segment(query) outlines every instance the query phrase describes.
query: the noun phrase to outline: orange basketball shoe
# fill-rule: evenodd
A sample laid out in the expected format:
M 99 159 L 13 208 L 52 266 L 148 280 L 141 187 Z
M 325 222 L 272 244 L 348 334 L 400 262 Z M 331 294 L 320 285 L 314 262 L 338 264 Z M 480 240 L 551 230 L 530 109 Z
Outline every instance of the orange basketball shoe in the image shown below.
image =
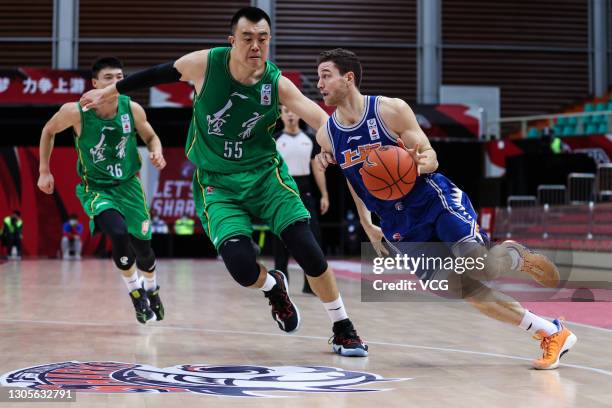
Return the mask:
M 547 370 L 556 369 L 559 365 L 559 361 L 562 356 L 569 351 L 572 346 L 576 343 L 577 337 L 568 329 L 562 324 L 560 320 L 557 319 L 552 322 L 559 328 L 559 331 L 549 336 L 548 336 L 542 331 L 538 331 L 534 338 L 541 341 L 540 345 L 543 350 L 543 354 L 542 357 L 533 361 L 533 368 L 540 370 Z
M 518 270 L 529 275 L 537 282 L 541 285 L 548 288 L 554 288 L 558 287 L 560 279 L 559 272 L 555 264 L 545 256 L 529 249 L 515 241 L 507 240 L 501 244 L 509 251 L 514 251 L 519 254 L 520 259 L 518 267 Z

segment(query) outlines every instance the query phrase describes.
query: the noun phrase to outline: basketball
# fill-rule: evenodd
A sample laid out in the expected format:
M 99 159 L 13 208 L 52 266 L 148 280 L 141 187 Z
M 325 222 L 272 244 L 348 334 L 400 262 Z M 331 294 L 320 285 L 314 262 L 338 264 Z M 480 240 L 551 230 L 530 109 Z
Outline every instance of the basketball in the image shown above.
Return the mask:
M 384 200 L 396 200 L 404 196 L 410 192 L 414 185 L 417 175 L 417 169 L 411 156 L 405 149 L 395 146 L 383 146 L 369 152 L 367 157 L 360 171 L 363 182 L 370 193 L 377 198 Z

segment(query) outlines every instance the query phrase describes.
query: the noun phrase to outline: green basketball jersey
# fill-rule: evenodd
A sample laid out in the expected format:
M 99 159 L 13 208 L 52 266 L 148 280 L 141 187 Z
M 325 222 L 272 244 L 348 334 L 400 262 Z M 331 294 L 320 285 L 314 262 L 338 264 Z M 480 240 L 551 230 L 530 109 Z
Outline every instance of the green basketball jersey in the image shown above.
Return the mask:
M 120 94 L 118 104 L 118 110 L 116 116 L 110 119 L 103 119 L 98 117 L 93 109 L 84 112 L 79 105 L 81 116 L 81 136 L 75 136 L 75 145 L 78 153 L 77 170 L 87 189 L 90 184 L 100 186 L 116 185 L 134 176 L 140 170 L 141 162 L 137 147 L 135 123 L 130 106 L 130 98 Z
M 221 173 L 234 173 L 252 169 L 278 156 L 276 145 L 272 135 L 279 115 L 278 98 L 278 82 L 281 72 L 272 62 L 266 62 L 266 70 L 260 81 L 250 86 L 239 83 L 230 75 L 229 62 L 231 47 L 218 47 L 209 51 L 204 83 L 201 91 L 194 101 L 193 113 L 186 144 L 186 155 L 197 167 L 207 171 Z

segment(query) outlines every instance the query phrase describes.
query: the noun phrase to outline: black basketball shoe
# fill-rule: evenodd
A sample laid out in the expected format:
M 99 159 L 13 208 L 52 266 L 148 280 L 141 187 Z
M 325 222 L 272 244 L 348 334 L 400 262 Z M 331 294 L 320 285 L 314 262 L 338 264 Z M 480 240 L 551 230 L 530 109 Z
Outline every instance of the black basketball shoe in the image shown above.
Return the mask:
M 140 323 L 145 324 L 149 320 L 153 319 L 156 316 L 149 306 L 146 293 L 144 289 L 140 288 L 140 289 L 131 290 L 130 294 L 136 313 L 136 318 Z
M 300 322 L 300 317 L 298 308 L 289 298 L 287 281 L 285 276 L 282 272 L 274 270 L 267 272 L 273 276 L 276 281 L 276 283 L 270 291 L 264 292 L 265 297 L 269 299 L 269 303 L 271 306 L 271 313 L 273 318 L 277 323 L 280 329 L 288 333 L 296 332 L 299 328 Z
M 364 357 L 368 356 L 368 347 L 360 338 L 357 334 L 351 321 L 348 318 L 334 323 L 333 328 L 333 332 L 334 334 L 330 340 L 334 352 L 342 356 L 357 357 Z
M 160 288 L 159 285 L 153 290 L 147 290 L 146 293 L 149 303 L 150 309 L 154 312 L 157 321 L 163 320 L 164 316 L 164 308 L 163 304 L 159 295 L 159 290 Z

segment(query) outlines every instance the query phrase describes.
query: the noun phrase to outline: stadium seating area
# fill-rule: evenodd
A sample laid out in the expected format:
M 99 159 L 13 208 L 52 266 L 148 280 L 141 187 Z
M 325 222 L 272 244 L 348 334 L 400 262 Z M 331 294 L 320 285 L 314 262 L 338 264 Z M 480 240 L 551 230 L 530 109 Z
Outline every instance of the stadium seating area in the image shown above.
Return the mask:
M 556 136 L 570 136 L 587 135 L 604 134 L 612 132 L 612 98 L 606 101 L 596 102 L 588 102 L 583 104 L 580 109 L 573 109 L 571 113 L 577 114 L 584 113 L 584 115 L 574 116 L 559 116 L 554 118 L 550 124 L 543 122 L 538 123 L 527 129 L 527 138 L 533 138 L 541 136 L 545 127 L 550 127 Z
M 566 185 L 540 185 L 535 196 L 509 196 L 506 208 L 498 208 L 496 212 L 493 239 L 499 241 L 511 238 L 525 243 L 536 248 L 548 248 L 601 251 L 612 251 L 612 170 L 612 164 L 599 164 L 596 174 L 582 173 L 570 173 Z
M 558 206 L 527 206 L 516 208 L 509 207 L 498 209 L 496 215 L 495 230 L 493 236 L 494 240 L 499 241 L 507 239 L 513 239 L 524 243 L 534 248 L 547 248 L 612 252 L 612 203 L 594 203 L 580 205 Z

